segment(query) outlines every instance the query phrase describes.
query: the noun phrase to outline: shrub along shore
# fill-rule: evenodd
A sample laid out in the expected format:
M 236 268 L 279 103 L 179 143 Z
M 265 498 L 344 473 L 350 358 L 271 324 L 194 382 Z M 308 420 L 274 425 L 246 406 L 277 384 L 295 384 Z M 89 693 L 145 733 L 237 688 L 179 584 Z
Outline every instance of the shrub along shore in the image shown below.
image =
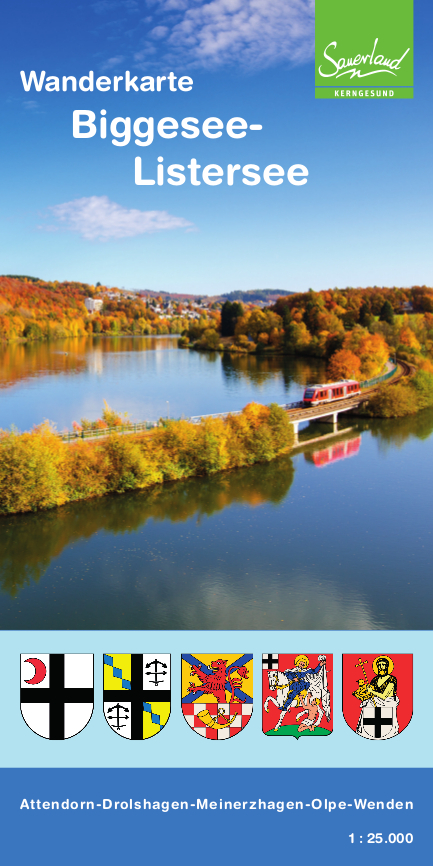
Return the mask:
M 362 405 L 356 414 L 382 418 L 398 418 L 414 414 L 426 408 L 433 406 L 433 374 L 426 370 L 418 369 L 413 377 L 403 379 L 395 384 L 387 383 L 380 385 L 367 403 Z
M 69 445 L 62 441 L 51 424 L 46 422 L 29 432 L 0 431 L 0 514 L 9 514 L 54 508 L 74 501 L 134 490 L 142 490 L 165 482 L 210 475 L 220 472 L 270 461 L 290 450 L 294 439 L 293 428 L 285 411 L 275 404 L 267 406 L 251 402 L 237 415 L 229 415 L 226 419 L 217 418 L 203 419 L 198 425 L 185 421 L 167 421 L 150 435 L 142 434 L 121 435 L 114 433 L 99 441 L 79 441 Z

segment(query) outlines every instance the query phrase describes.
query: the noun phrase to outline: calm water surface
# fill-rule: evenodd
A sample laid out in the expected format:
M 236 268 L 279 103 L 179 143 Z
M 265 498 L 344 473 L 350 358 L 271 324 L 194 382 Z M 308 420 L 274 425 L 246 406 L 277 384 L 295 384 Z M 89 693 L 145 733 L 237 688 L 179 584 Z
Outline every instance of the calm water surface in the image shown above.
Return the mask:
M 214 477 L 167 485 L 154 490 L 69 505 L 48 513 L 0 518 L 0 628 L 117 629 L 241 629 L 427 629 L 433 626 L 431 486 L 433 459 L 433 410 L 408 419 L 369 422 L 348 418 L 344 423 L 353 427 L 339 440 L 322 442 L 270 464 Z M 103 398 L 138 417 L 159 417 L 168 393 L 172 413 L 178 415 L 237 408 L 253 398 L 264 401 L 295 399 L 305 382 L 320 376 L 320 367 L 287 359 L 240 358 L 231 362 L 177 349 L 173 339 L 147 340 L 128 341 L 80 342 L 67 370 L 57 347 L 35 346 L 17 358 L 10 349 L 0 399 L 9 421 L 24 429 L 46 415 L 66 426 L 72 417 L 97 414 Z M 101 358 L 101 371 L 91 367 L 96 355 Z M 316 427 L 308 435 L 319 435 L 330 428 Z
M 46 419 L 53 421 L 59 430 L 72 427 L 72 421 L 85 417 L 94 420 L 101 414 L 104 399 L 119 412 L 127 411 L 133 420 L 156 420 L 161 416 L 180 417 L 239 409 L 253 399 L 263 402 L 285 402 L 299 399 L 305 384 L 323 373 L 323 365 L 313 359 L 306 362 L 298 359 L 249 356 L 221 357 L 216 353 L 201 353 L 177 348 L 178 337 L 89 337 L 51 343 L 16 344 L 0 350 L 0 428 L 9 428 L 12 424 L 23 431 Z

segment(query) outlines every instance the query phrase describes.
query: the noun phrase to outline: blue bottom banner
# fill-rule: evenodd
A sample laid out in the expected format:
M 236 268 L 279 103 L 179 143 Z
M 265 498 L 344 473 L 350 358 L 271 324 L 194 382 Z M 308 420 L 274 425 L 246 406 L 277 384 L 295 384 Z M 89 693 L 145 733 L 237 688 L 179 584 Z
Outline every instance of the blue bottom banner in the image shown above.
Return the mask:
M 253 864 L 291 863 L 296 856 L 322 864 L 359 863 L 407 863 L 431 851 L 431 810 L 432 770 L 420 769 L 117 769 L 4 769 L 0 770 L 0 807 L 3 827 L 2 844 L 3 863 L 29 864 L 120 864 L 132 862 L 219 865 L 223 863 Z

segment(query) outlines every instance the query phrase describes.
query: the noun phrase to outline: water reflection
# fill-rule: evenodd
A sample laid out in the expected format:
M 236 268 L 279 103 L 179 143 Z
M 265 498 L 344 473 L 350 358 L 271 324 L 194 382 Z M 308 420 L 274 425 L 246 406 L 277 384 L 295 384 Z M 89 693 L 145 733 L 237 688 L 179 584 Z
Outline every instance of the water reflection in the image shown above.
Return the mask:
M 400 448 L 410 440 L 426 440 L 431 436 L 433 429 L 433 407 L 422 411 L 416 414 L 397 419 L 370 419 L 367 421 L 362 421 L 358 419 L 360 429 L 369 430 L 371 434 L 377 441 L 378 447 L 382 453 L 386 453 L 389 449 Z
M 272 580 L 266 585 L 257 585 L 254 597 L 248 598 L 235 586 L 224 587 L 217 581 L 205 585 L 202 593 L 190 609 L 184 628 L 196 628 L 194 624 L 203 617 L 203 628 L 228 629 L 265 629 L 316 630 L 320 621 L 320 628 L 326 630 L 340 629 L 369 630 L 382 627 L 380 620 L 374 617 L 368 603 L 354 587 L 349 587 L 343 598 L 339 584 L 331 579 L 324 583 L 313 574 L 306 573 L 300 569 L 287 585 Z
M 78 338 L 68 342 L 66 349 L 65 340 L 55 344 L 41 343 L 22 344 L 18 343 L 10 343 L 0 349 L 0 388 L 9 388 L 20 382 L 48 375 L 74 374 L 84 372 L 87 367 L 85 353 L 88 342 L 87 338 Z M 70 343 L 74 343 L 71 348 Z
M 48 418 L 60 428 L 70 429 L 73 421 L 84 417 L 94 420 L 100 415 L 104 399 L 119 412 L 128 412 L 133 420 L 155 420 L 166 414 L 168 401 L 172 417 L 208 414 L 239 409 L 251 400 L 285 402 L 298 399 L 306 381 L 319 378 L 324 366 L 320 361 L 307 362 L 289 357 L 240 355 L 231 357 L 214 352 L 202 353 L 177 348 L 178 338 L 174 336 L 146 337 L 90 336 L 46 343 L 11 344 L 0 350 L 0 426 L 6 428 L 12 425 L 23 431 Z
M 289 356 L 236 354 L 232 355 L 224 354 L 221 359 L 222 369 L 225 379 L 230 383 L 240 382 L 244 380 L 254 384 L 259 387 L 266 382 L 274 381 L 282 384 L 287 391 L 295 384 L 304 388 L 307 383 L 314 381 L 323 376 L 325 371 L 323 362 L 319 359 L 302 359 Z M 217 353 L 208 353 L 213 354 L 215 358 Z
M 428 629 L 433 627 L 431 484 L 428 469 L 433 460 L 433 409 L 402 419 L 345 418 L 340 423 L 353 427 L 339 438 L 308 446 L 307 450 L 262 466 L 205 479 L 167 485 L 147 492 L 76 503 L 51 512 L 0 519 L 0 628 L 131 629 L 281 628 Z M 321 378 L 320 365 L 290 358 L 210 355 L 178 350 L 175 338 L 82 338 L 58 345 L 12 346 L 3 351 L 3 384 L 13 384 L 0 393 L 1 424 L 25 428 L 47 416 L 70 426 L 72 418 L 98 416 L 104 396 L 116 409 L 130 411 L 133 417 L 157 417 L 165 412 L 168 399 L 172 415 L 187 415 L 235 409 L 252 399 L 285 401 L 297 399 L 306 381 Z M 329 425 L 316 425 L 300 436 L 329 433 Z M 342 459 L 355 453 L 355 460 Z M 326 464 L 330 471 L 317 471 Z
M 0 520 L 2 547 L 0 563 L 0 628 L 214 629 L 218 628 L 303 629 L 426 629 L 432 627 L 433 588 L 430 576 L 433 542 L 430 517 L 431 487 L 426 467 L 433 460 L 433 411 L 395 425 L 359 419 L 357 433 L 332 442 L 332 448 L 355 448 L 356 460 L 333 459 L 328 472 L 318 471 L 318 464 L 301 453 L 268 464 L 218 476 L 158 487 L 151 491 L 78 503 L 44 514 L 18 516 Z M 324 449 L 312 445 L 307 454 Z
M 56 341 L 21 343 L 9 343 L 0 347 L 0 388 L 10 387 L 18 382 L 48 375 L 75 374 L 87 371 L 99 375 L 103 372 L 103 359 L 105 354 L 162 350 L 177 348 L 177 337 L 120 337 L 89 336 Z
M 181 523 L 193 519 L 198 523 L 205 517 L 209 517 L 237 503 L 247 504 L 252 508 L 267 502 L 278 504 L 288 495 L 293 479 L 293 463 L 288 456 L 277 462 L 203 479 L 196 479 L 158 486 L 147 492 L 107 497 L 73 504 L 44 513 L 19 515 L 0 518 L 2 545 L 0 557 L 0 589 L 14 597 L 32 581 L 39 582 L 52 561 L 61 555 L 64 550 L 78 541 L 87 540 L 101 531 L 114 535 L 139 531 L 150 520 L 157 522 L 167 520 L 173 523 Z
M 356 456 L 358 454 L 361 443 L 361 435 L 347 439 L 338 441 L 328 445 L 324 448 L 305 453 L 305 459 L 318 467 L 324 467 L 337 461 Z

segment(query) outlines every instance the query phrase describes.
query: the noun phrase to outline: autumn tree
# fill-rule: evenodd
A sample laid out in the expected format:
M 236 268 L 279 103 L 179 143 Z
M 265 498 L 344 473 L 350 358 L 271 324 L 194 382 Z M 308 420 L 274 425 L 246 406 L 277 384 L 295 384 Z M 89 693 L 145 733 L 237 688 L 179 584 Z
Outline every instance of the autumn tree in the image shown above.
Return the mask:
M 331 356 L 327 369 L 328 381 L 337 381 L 350 378 L 359 379 L 361 370 L 361 359 L 349 349 L 340 349 Z
M 236 336 L 245 335 L 251 337 L 256 343 L 260 334 L 265 332 L 269 335 L 276 328 L 279 330 L 282 326 L 282 321 L 281 317 L 271 310 L 262 310 L 257 308 L 245 313 L 237 322 L 235 330 Z
M 403 327 L 400 333 L 400 343 L 405 347 L 416 350 L 420 350 L 420 344 L 413 330 L 408 326 Z
M 349 332 L 346 337 L 343 344 L 343 349 L 348 349 L 358 356 L 361 362 L 361 374 L 364 379 L 373 378 L 379 375 L 382 371 L 389 357 L 389 347 L 385 340 L 381 334 L 371 334 L 363 328 L 356 327 L 353 331 Z
M 417 412 L 417 400 L 413 388 L 407 383 L 398 383 L 393 385 L 387 384 L 381 385 L 370 400 L 368 406 L 368 413 L 376 417 L 392 418 L 403 417 Z
M 293 427 L 286 412 L 275 403 L 268 406 L 251 403 L 238 414 L 224 418 L 206 418 L 199 425 L 184 421 L 167 420 L 150 435 L 144 433 L 125 436 L 113 431 L 99 440 L 78 440 L 73 444 L 64 443 L 49 424 L 44 424 L 29 433 L 0 432 L 0 513 L 6 514 L 51 508 L 68 502 L 111 493 L 122 493 L 128 490 L 149 488 L 165 481 L 173 481 L 200 475 L 211 475 L 222 470 L 251 465 L 258 462 L 267 462 L 289 451 L 294 441 Z M 112 410 L 105 406 L 106 418 Z

